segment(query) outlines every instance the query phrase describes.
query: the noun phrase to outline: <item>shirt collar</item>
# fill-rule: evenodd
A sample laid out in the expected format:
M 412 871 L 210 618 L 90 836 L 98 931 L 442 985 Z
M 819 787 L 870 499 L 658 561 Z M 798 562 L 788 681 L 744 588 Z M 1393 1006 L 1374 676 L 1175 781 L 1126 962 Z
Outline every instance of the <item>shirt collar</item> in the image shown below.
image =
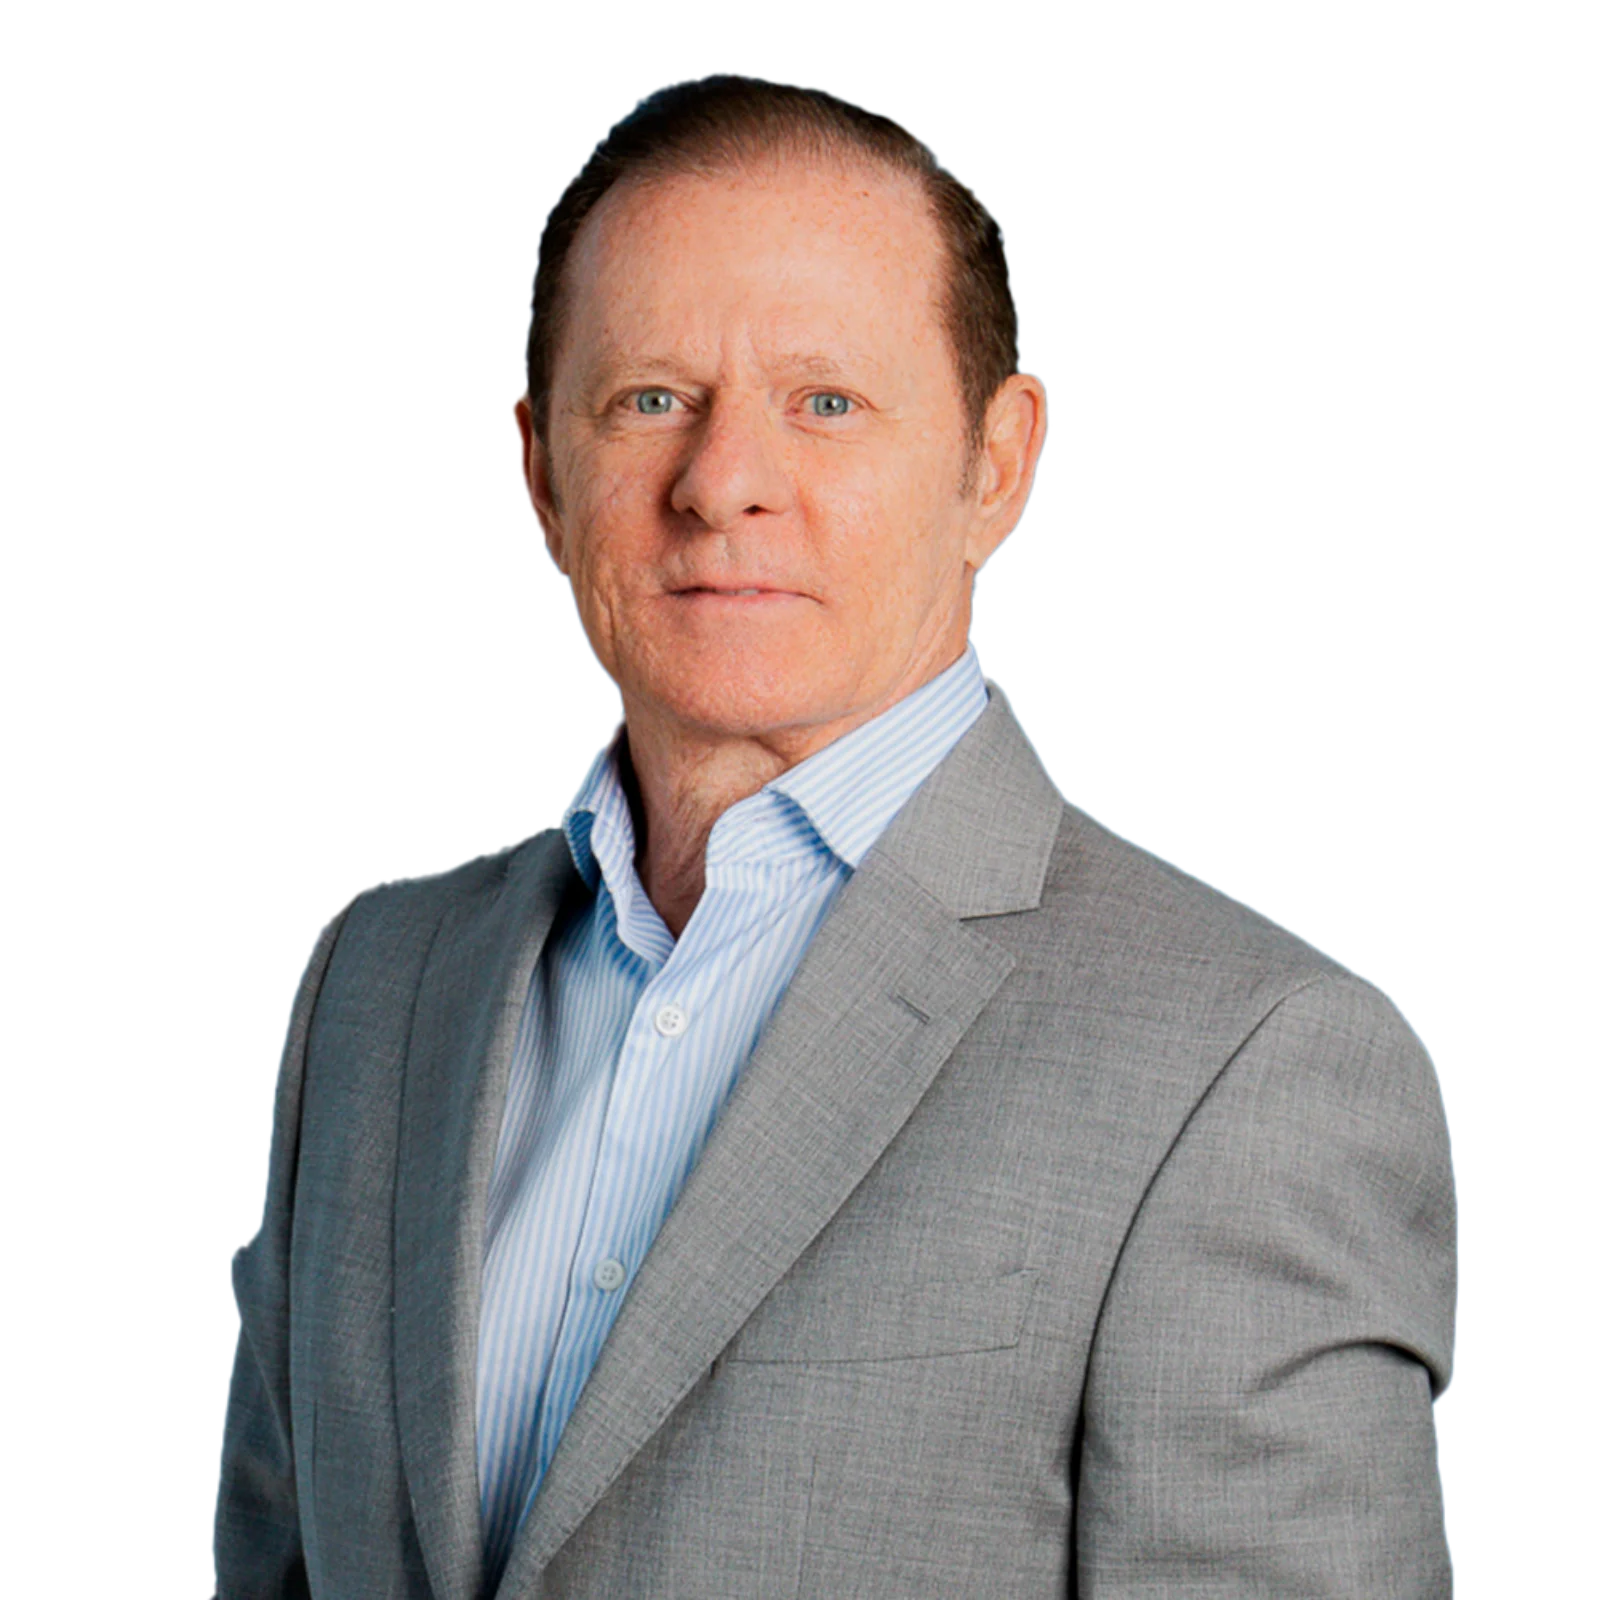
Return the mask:
M 725 860 L 736 835 L 738 856 L 792 852 L 798 812 L 824 846 L 854 870 L 899 810 L 983 711 L 989 696 L 975 652 L 970 644 L 956 663 L 887 710 L 791 768 L 719 818 L 707 853 Z M 562 822 L 576 868 L 593 891 L 603 877 L 624 924 L 645 902 L 635 867 L 635 834 L 618 764 L 624 733 L 621 729 L 608 747 L 599 754 Z
M 907 801 L 988 705 L 988 692 L 974 649 L 969 645 L 960 660 L 885 712 L 837 740 L 773 780 L 766 788 L 782 794 L 798 806 L 830 849 L 853 870 Z
M 611 856 L 606 841 L 624 827 L 631 843 L 632 824 L 616 763 L 623 733 L 620 729 L 610 743 L 597 755 L 576 795 L 564 814 L 562 826 L 575 867 L 591 889 L 595 888 L 603 870 L 601 855 Z

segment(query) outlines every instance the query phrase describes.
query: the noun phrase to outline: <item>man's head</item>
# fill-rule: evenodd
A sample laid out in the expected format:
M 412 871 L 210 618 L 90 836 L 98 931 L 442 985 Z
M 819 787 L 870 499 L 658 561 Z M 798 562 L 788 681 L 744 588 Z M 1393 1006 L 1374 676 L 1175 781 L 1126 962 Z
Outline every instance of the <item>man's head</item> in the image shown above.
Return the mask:
M 737 79 L 710 79 L 656 94 L 610 134 L 553 212 L 541 247 L 522 421 L 529 483 L 554 558 L 571 580 L 591 643 L 622 689 L 629 720 L 661 718 L 698 737 L 776 738 L 803 752 L 876 713 L 955 658 L 965 640 L 972 577 L 1021 514 L 1043 430 L 1043 390 L 1015 373 L 1015 324 L 998 230 L 979 204 L 899 127 L 824 95 Z

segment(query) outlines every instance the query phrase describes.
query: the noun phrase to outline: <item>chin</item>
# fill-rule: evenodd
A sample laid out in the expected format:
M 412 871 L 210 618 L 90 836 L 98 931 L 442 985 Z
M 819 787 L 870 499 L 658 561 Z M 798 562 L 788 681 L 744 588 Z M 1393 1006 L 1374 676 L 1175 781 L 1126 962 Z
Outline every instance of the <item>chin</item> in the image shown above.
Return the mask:
M 848 716 L 853 708 L 848 690 L 830 674 L 790 663 L 765 661 L 761 657 L 677 664 L 677 668 L 645 687 L 645 696 L 675 721 L 717 737 L 751 737 L 826 724 Z

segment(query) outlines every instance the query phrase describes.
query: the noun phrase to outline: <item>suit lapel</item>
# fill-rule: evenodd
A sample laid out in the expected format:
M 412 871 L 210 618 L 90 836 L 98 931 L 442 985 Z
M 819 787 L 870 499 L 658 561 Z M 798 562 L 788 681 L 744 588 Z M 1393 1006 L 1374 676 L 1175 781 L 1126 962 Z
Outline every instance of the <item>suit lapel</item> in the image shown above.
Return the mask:
M 499 1591 L 502 1600 L 537 1591 L 537 1575 L 752 1313 L 844 1203 L 894 1137 L 1013 964 L 1010 955 L 960 919 L 1036 907 L 1062 805 L 997 693 L 990 708 L 868 855 L 819 932 L 647 1257 L 570 1420 L 516 1544 Z
M 513 856 L 498 892 L 485 891 L 452 911 L 439 928 L 419 986 L 403 1087 L 395 1219 L 395 1335 L 396 1399 L 402 1454 L 424 1558 L 438 1600 L 474 1600 L 481 1582 L 481 1538 L 475 1438 L 476 1341 L 485 1205 L 512 1054 L 530 975 L 566 891 L 578 881 L 560 833 L 542 835 Z

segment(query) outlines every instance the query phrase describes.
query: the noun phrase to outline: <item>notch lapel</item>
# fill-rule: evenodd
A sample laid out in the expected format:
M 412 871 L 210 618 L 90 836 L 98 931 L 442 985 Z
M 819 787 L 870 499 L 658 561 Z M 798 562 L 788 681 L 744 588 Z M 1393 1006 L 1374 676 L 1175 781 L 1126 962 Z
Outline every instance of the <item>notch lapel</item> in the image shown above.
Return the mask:
M 645 1261 L 579 1400 L 511 1554 L 498 1594 L 501 1600 L 539 1593 L 539 1573 L 875 1164 L 1014 963 L 1011 955 L 961 920 L 1036 907 L 1063 807 L 996 690 L 990 707 L 867 856 L 815 938 Z
M 395 1382 L 401 1451 L 423 1555 L 437 1600 L 474 1600 L 481 1584 L 481 1535 L 475 1435 L 477 1329 L 485 1208 L 512 1055 L 529 979 L 562 900 L 578 882 L 564 838 L 559 832 L 539 836 L 514 855 L 498 893 L 482 893 L 447 914 L 433 943 L 418 991 L 402 1094 L 395 1214 Z

